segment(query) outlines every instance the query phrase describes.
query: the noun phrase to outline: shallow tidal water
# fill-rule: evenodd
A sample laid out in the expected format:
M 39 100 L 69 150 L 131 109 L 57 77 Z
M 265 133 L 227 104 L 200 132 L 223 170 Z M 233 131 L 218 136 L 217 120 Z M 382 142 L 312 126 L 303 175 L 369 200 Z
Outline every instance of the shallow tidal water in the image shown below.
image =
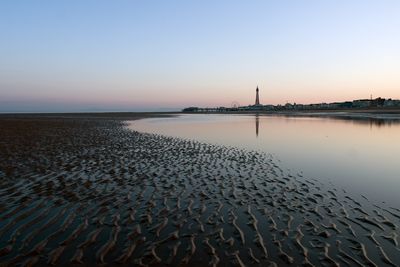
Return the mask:
M 224 145 L 270 153 L 276 160 L 280 161 L 281 166 L 294 172 L 324 182 L 331 182 L 335 185 L 349 191 L 353 194 L 362 195 L 376 202 L 393 206 L 400 207 L 400 196 L 399 192 L 400 184 L 400 120 L 352 119 L 329 118 L 323 117 L 296 117 L 272 116 L 238 115 L 194 114 L 168 118 L 153 118 L 130 122 L 130 128 L 141 132 L 153 133 L 195 140 L 207 143 Z

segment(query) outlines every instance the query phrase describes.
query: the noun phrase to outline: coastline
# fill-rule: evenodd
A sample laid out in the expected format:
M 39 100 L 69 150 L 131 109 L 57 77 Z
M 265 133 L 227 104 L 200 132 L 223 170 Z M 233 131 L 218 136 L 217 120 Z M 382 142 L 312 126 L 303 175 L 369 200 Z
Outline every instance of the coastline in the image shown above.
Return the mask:
M 360 120 L 365 119 L 388 120 L 396 121 L 400 119 L 400 109 L 386 108 L 377 108 L 375 109 L 341 109 L 319 110 L 299 110 L 277 111 L 246 111 L 224 112 L 143 112 L 97 112 L 57 113 L 0 113 L 0 119 L 7 119 L 14 118 L 23 119 L 34 118 L 75 119 L 92 119 L 113 120 L 117 120 L 121 121 L 126 120 L 133 120 L 151 118 L 159 118 L 177 116 L 187 114 L 227 114 L 232 115 L 236 114 L 241 115 L 279 116 L 296 117 L 328 117 L 340 119 L 351 119 Z
M 157 117 L 158 118 L 175 116 L 182 113 L 180 112 L 87 112 L 78 112 L 76 113 L 0 113 L 0 119 L 30 119 L 34 118 L 61 119 L 84 119 L 107 120 L 115 120 L 119 121 L 124 120 L 135 120 L 140 119 Z
M 294 263 L 298 264 L 319 265 L 322 261 L 327 265 L 356 262 L 379 266 L 395 262 L 398 249 L 396 232 L 400 209 L 382 207 L 327 184 L 283 170 L 273 158 L 267 154 L 132 131 L 125 128 L 123 121 L 144 118 L 149 114 L 130 114 L 114 116 L 108 115 L 68 114 L 58 115 L 0 116 L 0 177 L 1 185 L 0 262 L 11 266 L 17 264 L 53 264 L 60 266 L 78 263 L 128 266 L 132 264 L 197 266 L 226 264 L 271 265 L 285 266 Z

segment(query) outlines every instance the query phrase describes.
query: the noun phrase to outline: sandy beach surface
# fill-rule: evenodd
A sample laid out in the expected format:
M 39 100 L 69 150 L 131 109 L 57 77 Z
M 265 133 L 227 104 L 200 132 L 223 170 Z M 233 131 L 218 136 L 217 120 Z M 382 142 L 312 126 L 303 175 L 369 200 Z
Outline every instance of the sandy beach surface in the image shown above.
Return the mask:
M 132 131 L 126 128 L 124 121 L 161 114 L 105 114 L 98 115 L 0 115 L 0 264 L 6 266 L 167 266 L 399 266 L 400 260 L 399 234 L 400 214 L 398 207 L 384 207 L 368 201 L 368 196 L 356 197 L 332 184 L 326 184 L 283 169 L 269 154 Z

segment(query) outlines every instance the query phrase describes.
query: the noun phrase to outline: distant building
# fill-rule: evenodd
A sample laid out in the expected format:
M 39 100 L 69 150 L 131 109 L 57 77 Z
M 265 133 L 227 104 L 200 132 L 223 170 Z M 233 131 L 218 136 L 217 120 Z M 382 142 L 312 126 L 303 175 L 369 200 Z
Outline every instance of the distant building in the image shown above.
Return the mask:
M 292 110 L 290 109 L 294 109 L 294 105 L 290 104 L 291 103 L 286 103 L 284 107 L 286 108 L 284 109 Z
M 260 106 L 259 95 L 259 89 L 257 85 L 256 91 L 256 95 L 255 106 Z
M 251 105 L 248 106 L 246 110 L 261 110 L 263 109 L 263 105 L 261 103 L 260 105 L 259 90 L 258 85 L 256 88 L 256 93 L 255 104 L 251 106 Z
M 186 112 L 198 112 L 199 110 L 199 108 L 197 107 L 187 107 L 189 108 L 185 108 L 181 111 Z
M 384 106 L 385 99 L 384 99 L 380 97 L 378 98 L 377 98 L 371 101 L 371 106 L 374 107 L 380 107 Z
M 353 103 L 350 101 L 344 101 L 346 102 L 341 102 L 339 105 L 340 108 L 351 108 L 353 107 Z
M 274 105 L 263 105 L 263 109 L 266 110 L 274 110 L 275 106 L 274 108 Z
M 371 106 L 371 103 L 372 101 L 368 99 L 362 99 L 358 100 L 354 100 L 352 103 L 352 106 L 356 108 L 366 108 Z
M 396 100 L 388 99 L 384 101 L 384 105 L 382 106 L 387 107 L 400 107 L 400 100 Z

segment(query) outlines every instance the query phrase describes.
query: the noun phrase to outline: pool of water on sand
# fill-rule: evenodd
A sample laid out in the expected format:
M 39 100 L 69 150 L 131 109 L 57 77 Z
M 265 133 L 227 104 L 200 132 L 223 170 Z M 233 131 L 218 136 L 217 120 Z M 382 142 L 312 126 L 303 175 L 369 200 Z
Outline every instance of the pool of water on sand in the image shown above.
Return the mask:
M 312 178 L 332 183 L 355 194 L 365 195 L 376 202 L 386 202 L 390 205 L 400 207 L 400 196 L 397 191 L 400 186 L 400 143 L 397 139 L 400 135 L 400 122 L 380 120 L 362 119 L 337 119 L 329 118 L 240 115 L 196 114 L 167 118 L 152 118 L 129 122 L 130 128 L 139 131 L 197 140 L 203 142 L 237 147 L 252 150 L 260 150 L 271 154 L 281 163 L 283 167 Z

